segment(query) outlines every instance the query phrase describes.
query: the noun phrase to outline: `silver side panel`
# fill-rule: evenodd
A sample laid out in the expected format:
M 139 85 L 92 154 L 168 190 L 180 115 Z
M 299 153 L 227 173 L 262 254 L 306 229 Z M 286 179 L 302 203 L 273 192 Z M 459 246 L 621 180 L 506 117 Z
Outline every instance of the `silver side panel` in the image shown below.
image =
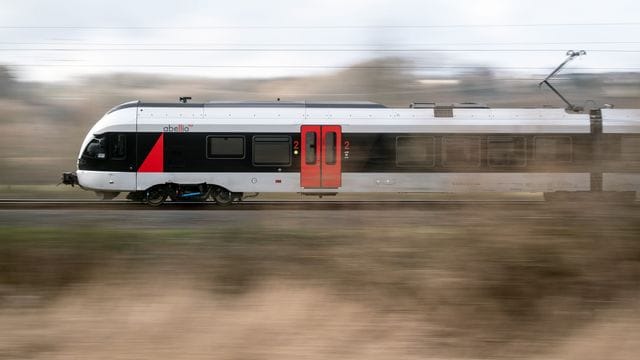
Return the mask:
M 589 125 L 583 121 L 571 121 L 562 124 L 550 122 L 546 123 L 536 120 L 525 120 L 483 121 L 464 119 L 438 119 L 416 124 L 377 124 L 373 122 L 370 124 L 353 124 L 343 125 L 342 129 L 344 133 L 450 133 L 472 133 L 476 134 L 487 133 L 492 133 L 496 134 L 505 133 L 509 134 L 514 133 L 551 133 L 564 134 L 589 133 Z
M 107 191 L 127 191 L 144 190 L 154 185 L 168 183 L 190 184 L 203 183 L 216 184 L 236 192 L 395 192 L 537 192 L 560 191 L 590 191 L 590 174 L 586 173 L 422 173 L 343 173 L 343 186 L 339 189 L 300 189 L 300 173 L 139 173 L 136 187 L 136 173 L 85 171 L 80 170 L 78 174 L 80 184 L 87 189 Z M 635 191 L 640 190 L 640 174 L 604 174 L 604 190 Z
M 300 192 L 300 173 L 138 173 L 137 182 L 137 186 L 138 190 L 144 190 L 154 185 L 167 183 L 190 184 L 206 183 L 219 185 L 235 192 Z
M 602 109 L 602 115 L 603 133 L 640 133 L 640 109 Z
M 143 190 L 157 184 L 170 183 L 192 184 L 201 183 L 217 184 L 235 192 L 392 192 L 536 192 L 559 191 L 590 191 L 590 174 L 586 173 L 345 173 L 342 177 L 343 186 L 338 189 L 300 189 L 300 173 L 138 173 L 138 190 Z
M 173 108 L 146 108 L 141 105 L 138 109 L 138 131 L 161 132 L 168 128 L 179 127 L 187 132 L 298 132 L 301 125 L 309 124 L 320 125 L 342 125 L 343 132 L 370 133 L 398 132 L 413 133 L 590 133 L 589 114 L 569 114 L 561 109 L 454 109 L 453 117 L 447 118 L 434 117 L 433 109 L 355 109 L 333 108 Z
M 79 184 L 84 188 L 92 190 L 107 191 L 136 191 L 136 173 L 132 172 L 110 172 L 96 171 L 78 170 L 77 173 Z
M 411 174 L 385 173 L 373 173 L 369 174 L 344 174 L 342 191 L 351 192 L 497 192 L 537 192 L 560 191 L 584 191 L 590 189 L 590 174 L 586 173 L 415 173 Z
M 603 173 L 603 191 L 633 191 L 640 192 L 640 173 Z

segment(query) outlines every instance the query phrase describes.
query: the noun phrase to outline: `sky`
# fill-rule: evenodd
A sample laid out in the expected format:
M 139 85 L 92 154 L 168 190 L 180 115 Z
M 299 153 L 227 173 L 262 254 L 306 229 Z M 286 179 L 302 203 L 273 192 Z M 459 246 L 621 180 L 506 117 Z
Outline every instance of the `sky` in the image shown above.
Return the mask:
M 83 0 L 37 1 L 33 0 L 0 0 L 0 65 L 9 65 L 20 80 L 39 81 L 69 80 L 86 75 L 113 72 L 134 72 L 170 75 L 236 78 L 261 78 L 323 74 L 351 66 L 366 66 L 367 61 L 389 57 L 406 59 L 407 70 L 438 76 L 445 76 L 479 67 L 514 76 L 541 76 L 564 60 L 567 49 L 586 49 L 588 54 L 569 64 L 570 71 L 596 72 L 613 71 L 640 71 L 640 2 L 633 0 L 586 1 L 514 0 L 408 0 L 342 0 L 199 1 L 129 0 L 89 1 Z

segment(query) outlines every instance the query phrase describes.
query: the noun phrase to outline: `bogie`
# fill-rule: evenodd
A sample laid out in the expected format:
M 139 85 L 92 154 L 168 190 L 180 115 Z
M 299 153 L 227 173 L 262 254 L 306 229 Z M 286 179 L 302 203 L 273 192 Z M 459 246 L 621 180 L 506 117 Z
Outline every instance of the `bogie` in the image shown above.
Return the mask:
M 228 206 L 236 202 L 242 201 L 243 193 L 232 192 L 224 187 L 202 183 L 204 184 L 169 184 L 155 185 L 144 191 L 138 191 L 129 193 L 127 199 L 134 201 L 142 202 L 152 206 L 158 206 L 163 204 L 169 199 L 173 202 L 183 202 L 204 203 L 210 199 L 220 206 Z
M 212 191 L 213 187 L 205 183 L 201 184 L 186 185 L 174 184 L 171 185 L 171 190 L 169 196 L 172 201 L 177 202 L 205 202 L 209 197 Z

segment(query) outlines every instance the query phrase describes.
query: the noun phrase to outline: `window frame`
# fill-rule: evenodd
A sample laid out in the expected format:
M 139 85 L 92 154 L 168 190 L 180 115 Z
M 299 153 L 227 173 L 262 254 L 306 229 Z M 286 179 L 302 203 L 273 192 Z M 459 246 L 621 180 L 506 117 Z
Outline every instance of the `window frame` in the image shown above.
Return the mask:
M 94 135 L 92 139 L 88 142 L 81 156 L 85 156 L 91 159 L 102 160 L 106 160 L 108 159 L 109 151 L 106 136 L 103 134 L 99 135 Z M 100 143 L 102 143 L 103 152 L 104 156 L 102 157 L 94 156 L 88 153 L 88 148 L 96 141 Z M 99 154 L 98 152 L 96 155 Z
M 482 165 L 482 137 L 480 136 L 454 135 L 442 136 L 441 152 L 440 156 L 441 158 L 441 162 L 443 167 L 456 168 L 471 167 L 476 168 L 480 168 Z M 460 139 L 462 138 L 469 139 L 473 139 L 477 140 L 477 163 L 455 163 L 447 162 L 447 139 Z
M 125 133 L 115 133 L 111 140 L 113 141 L 113 144 L 109 143 L 107 147 L 109 149 L 108 153 L 109 157 L 109 159 L 114 160 L 123 160 L 127 159 L 127 134 Z M 122 152 L 122 156 L 114 156 L 113 150 L 115 150 L 115 146 L 119 141 L 120 137 L 124 140 L 122 144 L 123 146 Z
M 288 167 L 292 166 L 293 162 L 292 149 L 292 137 L 289 135 L 281 135 L 276 134 L 272 135 L 256 135 L 252 136 L 252 155 L 251 157 L 252 165 L 256 167 Z M 270 164 L 256 163 L 255 158 L 256 146 L 256 142 L 260 142 L 255 140 L 262 138 L 277 138 L 288 139 L 285 141 L 280 141 L 288 144 L 288 164 Z M 274 142 L 279 142 L 277 141 L 271 141 Z
M 305 136 L 305 165 L 316 165 L 318 162 L 319 155 L 318 157 L 317 135 L 315 131 L 308 131 Z M 311 156 L 313 157 L 311 162 Z
M 538 164 L 566 164 L 573 163 L 573 137 L 566 135 L 546 135 L 542 136 L 533 136 L 533 160 Z M 569 139 L 569 160 L 552 160 L 538 159 L 537 152 L 538 145 L 537 140 L 541 138 L 562 138 Z
M 407 136 L 404 135 L 400 136 L 396 136 L 395 142 L 396 164 L 397 167 L 414 168 L 431 168 L 435 167 L 437 154 L 436 153 L 436 136 L 407 135 Z M 431 139 L 432 143 L 431 150 L 431 155 L 432 161 L 430 162 L 426 161 L 420 164 L 402 164 L 399 160 L 399 148 L 398 143 L 400 139 L 406 139 L 404 138 L 425 139 Z
M 491 135 L 487 137 L 487 166 L 493 168 L 522 168 L 527 166 L 527 138 L 524 136 L 515 136 L 505 135 L 501 136 L 497 135 Z M 517 164 L 509 164 L 505 165 L 492 163 L 491 160 L 491 150 L 492 150 L 490 145 L 492 141 L 498 139 L 512 139 L 512 143 L 516 139 L 521 139 L 523 143 L 522 152 L 522 162 Z
M 245 159 L 247 155 L 246 136 L 244 135 L 231 134 L 229 135 L 210 135 L 206 136 L 206 158 L 214 160 L 241 160 Z M 210 150 L 210 138 L 242 138 L 242 157 L 219 156 L 213 156 Z
M 337 134 L 335 131 L 327 131 L 325 135 L 324 148 L 324 164 L 329 165 L 336 165 L 338 157 Z

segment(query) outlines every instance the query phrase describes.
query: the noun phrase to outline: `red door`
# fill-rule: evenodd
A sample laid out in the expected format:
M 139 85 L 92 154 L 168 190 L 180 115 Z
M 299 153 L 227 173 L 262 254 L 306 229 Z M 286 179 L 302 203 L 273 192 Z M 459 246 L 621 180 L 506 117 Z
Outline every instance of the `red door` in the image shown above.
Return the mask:
M 303 125 L 301 128 L 301 186 L 305 188 L 339 188 L 341 184 L 341 127 L 337 125 Z

